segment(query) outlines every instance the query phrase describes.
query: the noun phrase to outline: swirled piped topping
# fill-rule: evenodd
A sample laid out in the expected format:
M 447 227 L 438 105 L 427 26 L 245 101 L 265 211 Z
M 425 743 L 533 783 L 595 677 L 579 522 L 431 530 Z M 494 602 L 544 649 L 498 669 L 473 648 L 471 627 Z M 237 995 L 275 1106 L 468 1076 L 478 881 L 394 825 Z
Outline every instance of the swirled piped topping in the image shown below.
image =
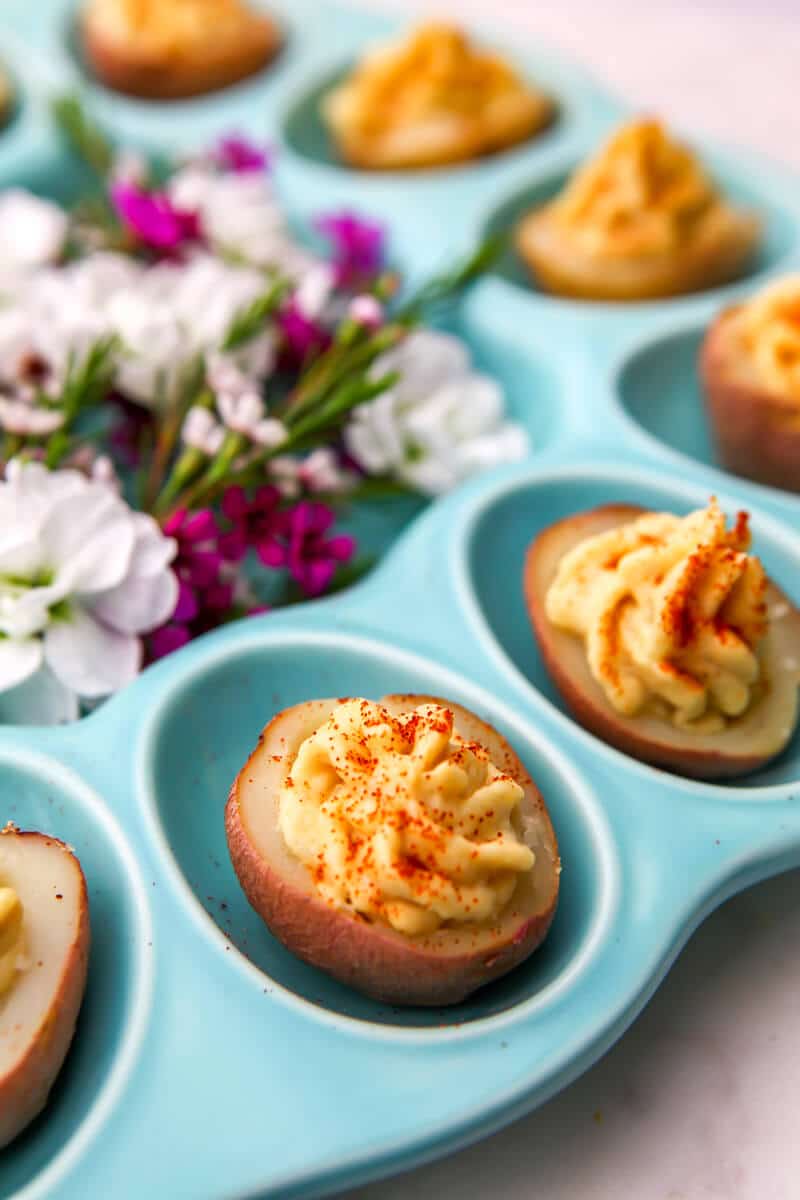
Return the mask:
M 463 740 L 454 729 L 454 714 L 446 707 L 429 703 L 398 717 L 377 703 L 360 699 L 343 700 L 326 720 L 300 744 L 279 799 L 279 828 L 290 851 L 309 868 L 317 890 L 332 905 L 378 920 L 407 935 L 430 934 L 443 925 L 486 922 L 497 918 L 510 900 L 520 876 L 533 870 L 534 854 L 522 838 L 520 803 L 524 791 L 512 777 L 496 768 L 483 746 Z
M 23 965 L 25 948 L 23 907 L 18 894 L 14 888 L 0 884 L 0 1002 L 13 986 Z
M 459 114 L 466 118 L 480 116 L 491 102 L 508 96 L 534 94 L 509 64 L 498 56 L 475 46 L 460 29 L 446 24 L 426 23 L 413 32 L 408 38 L 379 47 L 365 56 L 352 75 L 336 92 L 340 121 L 371 134 L 410 127 L 441 114 Z
M 241 0 L 90 0 L 85 14 L 95 28 L 109 38 L 122 42 L 134 36 L 137 46 L 148 47 L 153 53 L 181 55 L 220 41 L 245 35 L 260 17 Z
M 592 159 L 579 168 L 550 208 L 554 217 L 588 254 L 600 256 L 627 257 L 674 251 L 691 238 L 700 219 L 723 202 L 697 158 L 684 146 L 669 137 L 661 123 L 655 120 L 635 120 L 621 127 Z
M 766 286 L 738 310 L 735 317 L 736 329 L 743 347 L 755 367 L 764 386 L 776 396 L 785 397 L 800 403 L 800 275 L 791 275 Z
M 740 513 L 730 531 L 715 499 L 705 508 L 682 518 L 666 513 L 650 513 L 581 542 L 563 557 L 546 599 L 547 616 L 555 625 L 584 639 L 590 669 L 616 712 L 632 718 L 649 707 L 679 725 L 705 733 L 717 731 L 746 712 L 759 695 L 760 665 L 757 650 L 767 628 L 765 573 L 758 558 L 748 553 L 751 542 L 747 513 Z

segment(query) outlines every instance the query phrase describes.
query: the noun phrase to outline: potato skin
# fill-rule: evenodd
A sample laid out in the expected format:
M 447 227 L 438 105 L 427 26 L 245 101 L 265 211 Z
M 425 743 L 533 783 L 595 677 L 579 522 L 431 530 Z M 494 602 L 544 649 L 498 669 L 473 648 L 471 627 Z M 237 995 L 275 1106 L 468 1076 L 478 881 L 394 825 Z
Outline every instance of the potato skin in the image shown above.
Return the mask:
M 738 235 L 724 242 L 710 238 L 700 241 L 680 254 L 662 253 L 635 259 L 597 262 L 573 251 L 565 245 L 553 221 L 549 205 L 544 205 L 523 217 L 515 232 L 515 247 L 543 291 L 569 298 L 596 301 L 629 302 L 659 299 L 695 292 L 729 282 L 740 275 L 753 253 L 758 231 L 758 224 L 743 217 Z
M 270 724 L 231 788 L 225 811 L 226 832 L 232 863 L 248 900 L 276 937 L 295 955 L 351 987 L 379 1001 L 393 1005 L 442 1006 L 459 1003 L 478 988 L 503 975 L 527 958 L 545 937 L 554 916 L 558 893 L 558 851 L 555 836 L 540 799 L 541 809 L 546 819 L 548 850 L 552 856 L 553 886 L 542 909 L 522 915 L 518 923 L 489 946 L 470 948 L 470 932 L 464 931 L 465 951 L 443 954 L 378 922 L 371 923 L 333 907 L 318 895 L 307 873 L 305 887 L 288 880 L 279 866 L 265 860 L 251 841 L 244 824 L 239 801 L 240 783 L 283 713 L 278 715 Z M 517 780 L 527 789 L 535 787 L 508 743 L 504 743 Z M 432 697 L 405 696 L 409 706 L 430 701 Z M 450 702 L 436 701 L 456 710 Z
M 721 312 L 708 328 L 700 350 L 699 367 L 708 418 L 718 456 L 726 470 L 751 480 L 793 492 L 800 492 L 800 420 L 787 420 L 787 404 L 737 370 L 735 349 L 727 335 L 730 322 L 740 310 L 740 305 Z
M 60 846 L 74 861 L 81 877 L 80 919 L 77 934 L 66 958 L 58 987 L 45 1017 L 27 1052 L 10 1072 L 0 1079 L 0 1149 L 6 1146 L 24 1130 L 45 1107 L 51 1089 L 60 1071 L 71 1044 L 85 989 L 91 936 L 88 897 L 85 879 L 77 859 L 69 848 L 57 839 L 35 832 L 18 831 L 13 836 L 35 839 Z
M 236 54 L 209 56 L 204 59 L 144 58 L 105 37 L 93 27 L 90 19 L 81 22 L 81 36 L 84 55 L 93 73 L 107 87 L 115 91 L 145 99 L 170 100 L 187 98 L 221 89 L 252 75 L 264 67 L 274 58 L 281 46 L 281 35 L 276 25 L 265 16 L 258 24 L 254 21 L 252 38 L 238 47 Z
M 632 521 L 647 511 L 637 506 L 622 504 L 610 504 L 563 519 L 546 528 L 533 540 L 527 552 L 524 571 L 524 589 L 527 608 L 542 658 L 549 673 L 568 706 L 580 724 L 604 741 L 631 756 L 647 763 L 696 779 L 713 780 L 737 777 L 752 772 L 774 757 L 775 753 L 730 753 L 672 744 L 667 740 L 656 740 L 643 734 L 634 719 L 622 717 L 601 695 L 596 696 L 586 688 L 586 681 L 591 678 L 587 664 L 581 676 L 567 668 L 559 644 L 559 637 L 570 636 L 555 628 L 546 613 L 545 602 L 550 579 L 542 576 L 539 563 L 561 540 L 565 541 L 565 551 L 597 531 L 597 518 L 618 517 L 617 525 Z M 795 619 L 800 645 L 800 615 L 795 611 Z

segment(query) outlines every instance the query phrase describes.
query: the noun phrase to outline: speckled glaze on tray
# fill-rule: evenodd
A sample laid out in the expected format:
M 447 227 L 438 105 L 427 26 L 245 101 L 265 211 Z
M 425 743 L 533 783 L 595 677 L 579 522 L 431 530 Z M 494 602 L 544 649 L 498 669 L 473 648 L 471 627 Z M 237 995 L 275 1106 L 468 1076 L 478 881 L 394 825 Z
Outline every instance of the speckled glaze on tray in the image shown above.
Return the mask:
M 750 508 L 759 552 L 775 582 L 800 599 L 800 499 L 727 476 L 713 465 L 693 367 L 700 332 L 722 303 L 752 287 L 754 274 L 731 287 L 664 302 L 616 306 L 565 301 L 536 293 L 511 255 L 470 293 L 455 321 L 481 365 L 502 379 L 513 414 L 530 429 L 535 450 L 527 462 L 479 478 L 417 517 L 365 583 L 336 597 L 229 626 L 150 669 L 126 692 L 74 727 L 0 729 L 1 816 L 69 840 L 81 858 L 89 883 L 94 935 L 88 990 L 73 1049 L 44 1116 L 0 1158 L 0 1199 L 313 1197 L 422 1161 L 489 1132 L 547 1099 L 603 1053 L 643 1006 L 692 930 L 709 910 L 740 887 L 800 862 L 800 739 L 759 774 L 726 786 L 692 783 L 637 763 L 591 737 L 568 716 L 540 663 L 520 590 L 523 550 L 535 531 L 573 511 L 610 500 L 685 511 L 717 493 L 726 509 Z M 238 888 L 226 851 L 222 815 L 227 789 L 265 722 L 279 709 L 309 697 L 408 690 L 437 693 L 473 708 L 507 735 L 545 794 L 558 834 L 564 864 L 560 906 L 548 941 L 526 964 L 459 1007 L 443 1011 L 393 1010 L 368 1001 L 294 959 L 267 933 Z M 336 165 L 315 112 L 319 94 L 388 23 L 369 15 L 301 0 L 273 4 L 285 25 L 288 44 L 275 65 L 255 78 L 206 98 L 163 104 L 115 96 L 87 80 L 75 52 L 73 6 L 60 0 L 4 0 L 0 49 L 16 77 L 21 99 L 11 127 L 0 137 L 0 187 L 20 182 L 63 197 L 77 182 L 46 119 L 47 92 L 79 83 L 90 108 L 122 140 L 151 148 L 188 150 L 234 127 L 277 143 L 276 181 L 295 220 L 344 204 L 389 221 L 395 261 L 412 280 L 470 246 L 486 228 L 506 226 L 527 203 L 550 192 L 622 113 L 620 106 L 568 63 L 535 48 L 516 57 L 559 101 L 559 119 L 547 133 L 521 148 L 460 168 L 373 176 Z M 800 187 L 773 165 L 700 147 L 725 188 L 764 213 L 766 233 L 758 277 L 800 266 Z

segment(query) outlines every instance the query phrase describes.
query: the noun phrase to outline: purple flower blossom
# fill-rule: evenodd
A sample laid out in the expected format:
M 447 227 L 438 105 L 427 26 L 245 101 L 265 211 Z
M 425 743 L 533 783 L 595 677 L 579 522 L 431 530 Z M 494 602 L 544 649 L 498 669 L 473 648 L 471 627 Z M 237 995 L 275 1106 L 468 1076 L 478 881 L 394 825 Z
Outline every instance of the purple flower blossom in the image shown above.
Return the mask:
M 269 170 L 271 165 L 271 156 L 269 151 L 256 145 L 239 135 L 232 135 L 219 139 L 213 158 L 222 169 L 237 173 L 253 171 Z
M 353 212 L 345 210 L 338 213 L 322 214 L 314 221 L 315 227 L 330 242 L 338 285 L 345 288 L 352 288 L 369 284 L 382 269 L 385 256 L 385 227 L 360 217 Z
M 201 232 L 198 214 L 176 208 L 165 193 L 143 189 L 134 183 L 118 181 L 111 186 L 110 193 L 112 202 L 120 218 L 141 243 L 165 254 L 172 254 L 187 242 L 200 240 Z
M 217 626 L 231 611 L 234 600 L 234 588 L 226 573 L 226 562 L 220 547 L 222 534 L 212 510 L 206 509 L 191 513 L 181 509 L 173 513 L 164 524 L 164 533 L 176 539 L 178 550 L 173 566 L 179 581 L 179 591 L 176 606 L 168 622 L 152 634 L 149 640 L 149 654 L 152 659 L 161 657 L 184 645 L 192 638 Z
M 327 505 L 306 499 L 282 514 L 283 534 L 283 563 L 307 597 L 319 596 L 329 587 L 338 564 L 349 561 L 355 550 L 355 540 L 348 535 L 326 536 L 335 520 L 335 514 Z
M 170 622 L 153 632 L 148 639 L 149 659 L 154 660 L 162 658 L 186 645 L 191 638 L 191 634 L 186 626 Z
M 279 313 L 278 322 L 283 338 L 282 357 L 282 365 L 295 368 L 301 365 L 314 355 L 325 350 L 331 342 L 330 333 L 320 324 L 304 314 L 292 297 Z
M 252 499 L 248 499 L 247 494 L 241 486 L 227 488 L 222 501 L 222 511 L 233 527 L 219 538 L 219 548 L 228 561 L 240 562 L 249 548 L 253 547 L 262 563 L 271 567 L 283 565 L 284 553 L 276 537 L 282 528 L 280 515 L 281 494 L 275 486 L 264 486 L 257 489 Z

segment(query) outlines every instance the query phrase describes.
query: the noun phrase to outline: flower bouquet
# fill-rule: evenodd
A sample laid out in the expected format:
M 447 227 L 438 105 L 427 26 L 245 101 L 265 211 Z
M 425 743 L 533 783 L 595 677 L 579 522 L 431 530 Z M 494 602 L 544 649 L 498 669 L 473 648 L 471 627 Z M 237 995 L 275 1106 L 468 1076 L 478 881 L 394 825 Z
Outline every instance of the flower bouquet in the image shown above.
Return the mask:
M 434 327 L 441 308 L 486 268 L 494 249 L 483 245 L 469 260 L 407 298 L 387 261 L 385 230 L 351 212 L 321 213 L 304 243 L 292 235 L 271 183 L 269 153 L 235 136 L 190 161 L 153 163 L 112 146 L 70 96 L 53 106 L 64 136 L 90 169 L 91 185 L 70 211 L 15 188 L 0 198 L 0 719 L 67 721 L 131 681 L 145 665 L 224 622 L 345 587 L 370 565 L 340 523 L 375 495 L 443 493 L 477 470 L 525 455 L 526 433 L 505 418 L 503 395 L 495 382 L 473 370 L 465 344 Z

